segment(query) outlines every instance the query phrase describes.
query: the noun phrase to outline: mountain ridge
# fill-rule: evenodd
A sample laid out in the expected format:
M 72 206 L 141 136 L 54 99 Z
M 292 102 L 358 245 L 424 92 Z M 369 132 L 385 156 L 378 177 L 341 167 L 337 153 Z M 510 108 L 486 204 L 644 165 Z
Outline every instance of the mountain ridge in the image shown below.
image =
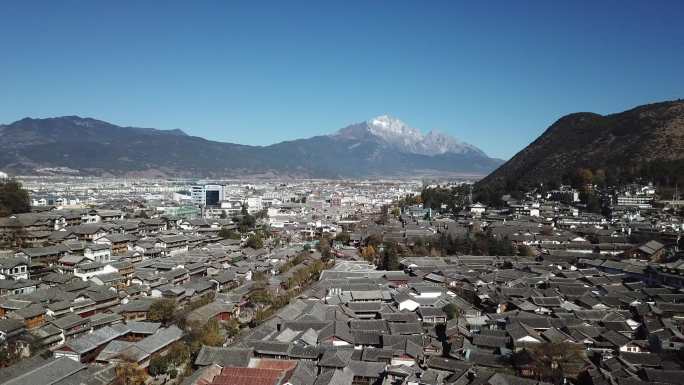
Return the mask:
M 266 146 L 254 146 L 208 140 L 200 137 L 188 135 L 182 130 L 159 130 L 151 128 L 123 127 L 99 120 L 74 116 L 39 119 L 26 118 L 0 127 L 0 168 L 17 174 L 39 174 L 64 169 L 83 175 L 130 175 L 226 177 L 252 175 L 288 175 L 306 177 L 336 178 L 414 175 L 420 173 L 439 175 L 484 175 L 502 162 L 486 156 L 480 149 L 452 153 L 435 148 L 429 149 L 435 155 L 429 155 L 389 142 L 378 137 L 350 138 L 333 134 L 281 142 Z
M 680 178 L 684 167 L 684 100 L 674 100 L 643 105 L 621 112 L 604 115 L 588 112 L 581 112 L 565 115 L 548 127 L 539 137 L 494 171 L 476 184 L 480 190 L 499 191 L 524 189 L 543 183 L 570 183 L 574 173 L 583 168 L 605 176 L 613 184 L 642 177 L 668 186 Z

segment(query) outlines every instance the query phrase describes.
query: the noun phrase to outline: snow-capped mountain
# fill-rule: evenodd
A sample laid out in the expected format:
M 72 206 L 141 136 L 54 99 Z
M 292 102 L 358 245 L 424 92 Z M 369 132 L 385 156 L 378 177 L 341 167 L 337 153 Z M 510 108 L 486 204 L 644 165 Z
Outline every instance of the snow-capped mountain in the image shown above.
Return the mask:
M 500 165 L 503 161 L 488 157 L 479 150 L 445 135 L 434 132 L 424 134 L 398 120 L 385 116 L 347 127 L 331 135 L 323 135 L 281 142 L 266 146 L 252 146 L 212 141 L 186 134 L 180 130 L 158 130 L 150 128 L 123 127 L 94 119 L 71 116 L 43 119 L 23 119 L 7 125 L 0 124 L 0 169 L 21 175 L 61 174 L 63 169 L 83 175 L 116 175 L 142 177 L 203 177 L 216 178 L 254 176 L 264 177 L 365 178 L 485 175 Z
M 373 140 L 394 148 L 402 152 L 416 154 L 432 156 L 449 153 L 458 154 L 467 154 L 476 153 L 480 155 L 485 155 L 481 150 L 470 144 L 458 140 L 446 134 L 433 130 L 424 134 L 418 129 L 409 126 L 399 119 L 386 115 L 382 115 L 364 122 L 345 127 L 332 135 L 343 139 Z

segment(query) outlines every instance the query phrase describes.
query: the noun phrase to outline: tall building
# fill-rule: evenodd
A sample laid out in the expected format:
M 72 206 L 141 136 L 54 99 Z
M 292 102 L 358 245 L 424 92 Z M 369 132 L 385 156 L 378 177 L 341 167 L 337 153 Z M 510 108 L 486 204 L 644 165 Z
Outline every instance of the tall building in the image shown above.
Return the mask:
M 218 185 L 213 184 L 209 185 L 197 185 L 191 187 L 191 196 L 193 203 L 199 206 L 210 207 L 218 207 L 225 197 L 224 189 L 224 185 Z

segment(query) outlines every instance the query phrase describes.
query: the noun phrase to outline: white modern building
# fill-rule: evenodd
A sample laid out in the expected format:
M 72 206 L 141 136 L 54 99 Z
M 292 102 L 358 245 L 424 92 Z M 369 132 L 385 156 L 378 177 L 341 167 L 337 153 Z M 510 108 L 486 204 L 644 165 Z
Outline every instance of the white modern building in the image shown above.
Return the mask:
M 207 207 L 218 207 L 225 198 L 225 191 L 223 185 L 209 184 L 211 185 L 197 185 L 191 187 L 191 197 L 192 201 L 195 205 Z

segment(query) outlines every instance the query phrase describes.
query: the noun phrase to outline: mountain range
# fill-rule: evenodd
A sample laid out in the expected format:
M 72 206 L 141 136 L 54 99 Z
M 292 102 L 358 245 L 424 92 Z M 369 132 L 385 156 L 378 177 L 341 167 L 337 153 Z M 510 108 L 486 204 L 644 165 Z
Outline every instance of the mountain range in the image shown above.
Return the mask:
M 282 142 L 267 146 L 252 146 L 212 141 L 188 135 L 182 130 L 159 130 L 151 128 L 123 127 L 95 119 L 70 116 L 41 119 L 26 118 L 0 127 L 0 170 L 22 175 L 45 174 L 64 174 L 110 176 L 174 177 L 211 177 L 215 178 L 246 177 L 366 178 L 371 177 L 485 175 L 504 162 L 488 156 L 476 147 L 439 132 L 431 131 L 425 134 L 395 118 L 383 115 L 364 122 L 350 125 L 332 134 Z
M 639 106 L 623 112 L 607 115 L 585 112 L 572 114 L 562 117 L 545 130 L 542 135 L 491 174 L 476 184 L 476 188 L 485 191 L 506 192 L 522 190 L 545 182 L 568 183 L 579 169 L 588 170 L 593 174 L 604 176 L 614 182 L 628 182 L 639 178 L 661 185 L 671 186 L 684 184 L 684 101 L 676 100 Z

